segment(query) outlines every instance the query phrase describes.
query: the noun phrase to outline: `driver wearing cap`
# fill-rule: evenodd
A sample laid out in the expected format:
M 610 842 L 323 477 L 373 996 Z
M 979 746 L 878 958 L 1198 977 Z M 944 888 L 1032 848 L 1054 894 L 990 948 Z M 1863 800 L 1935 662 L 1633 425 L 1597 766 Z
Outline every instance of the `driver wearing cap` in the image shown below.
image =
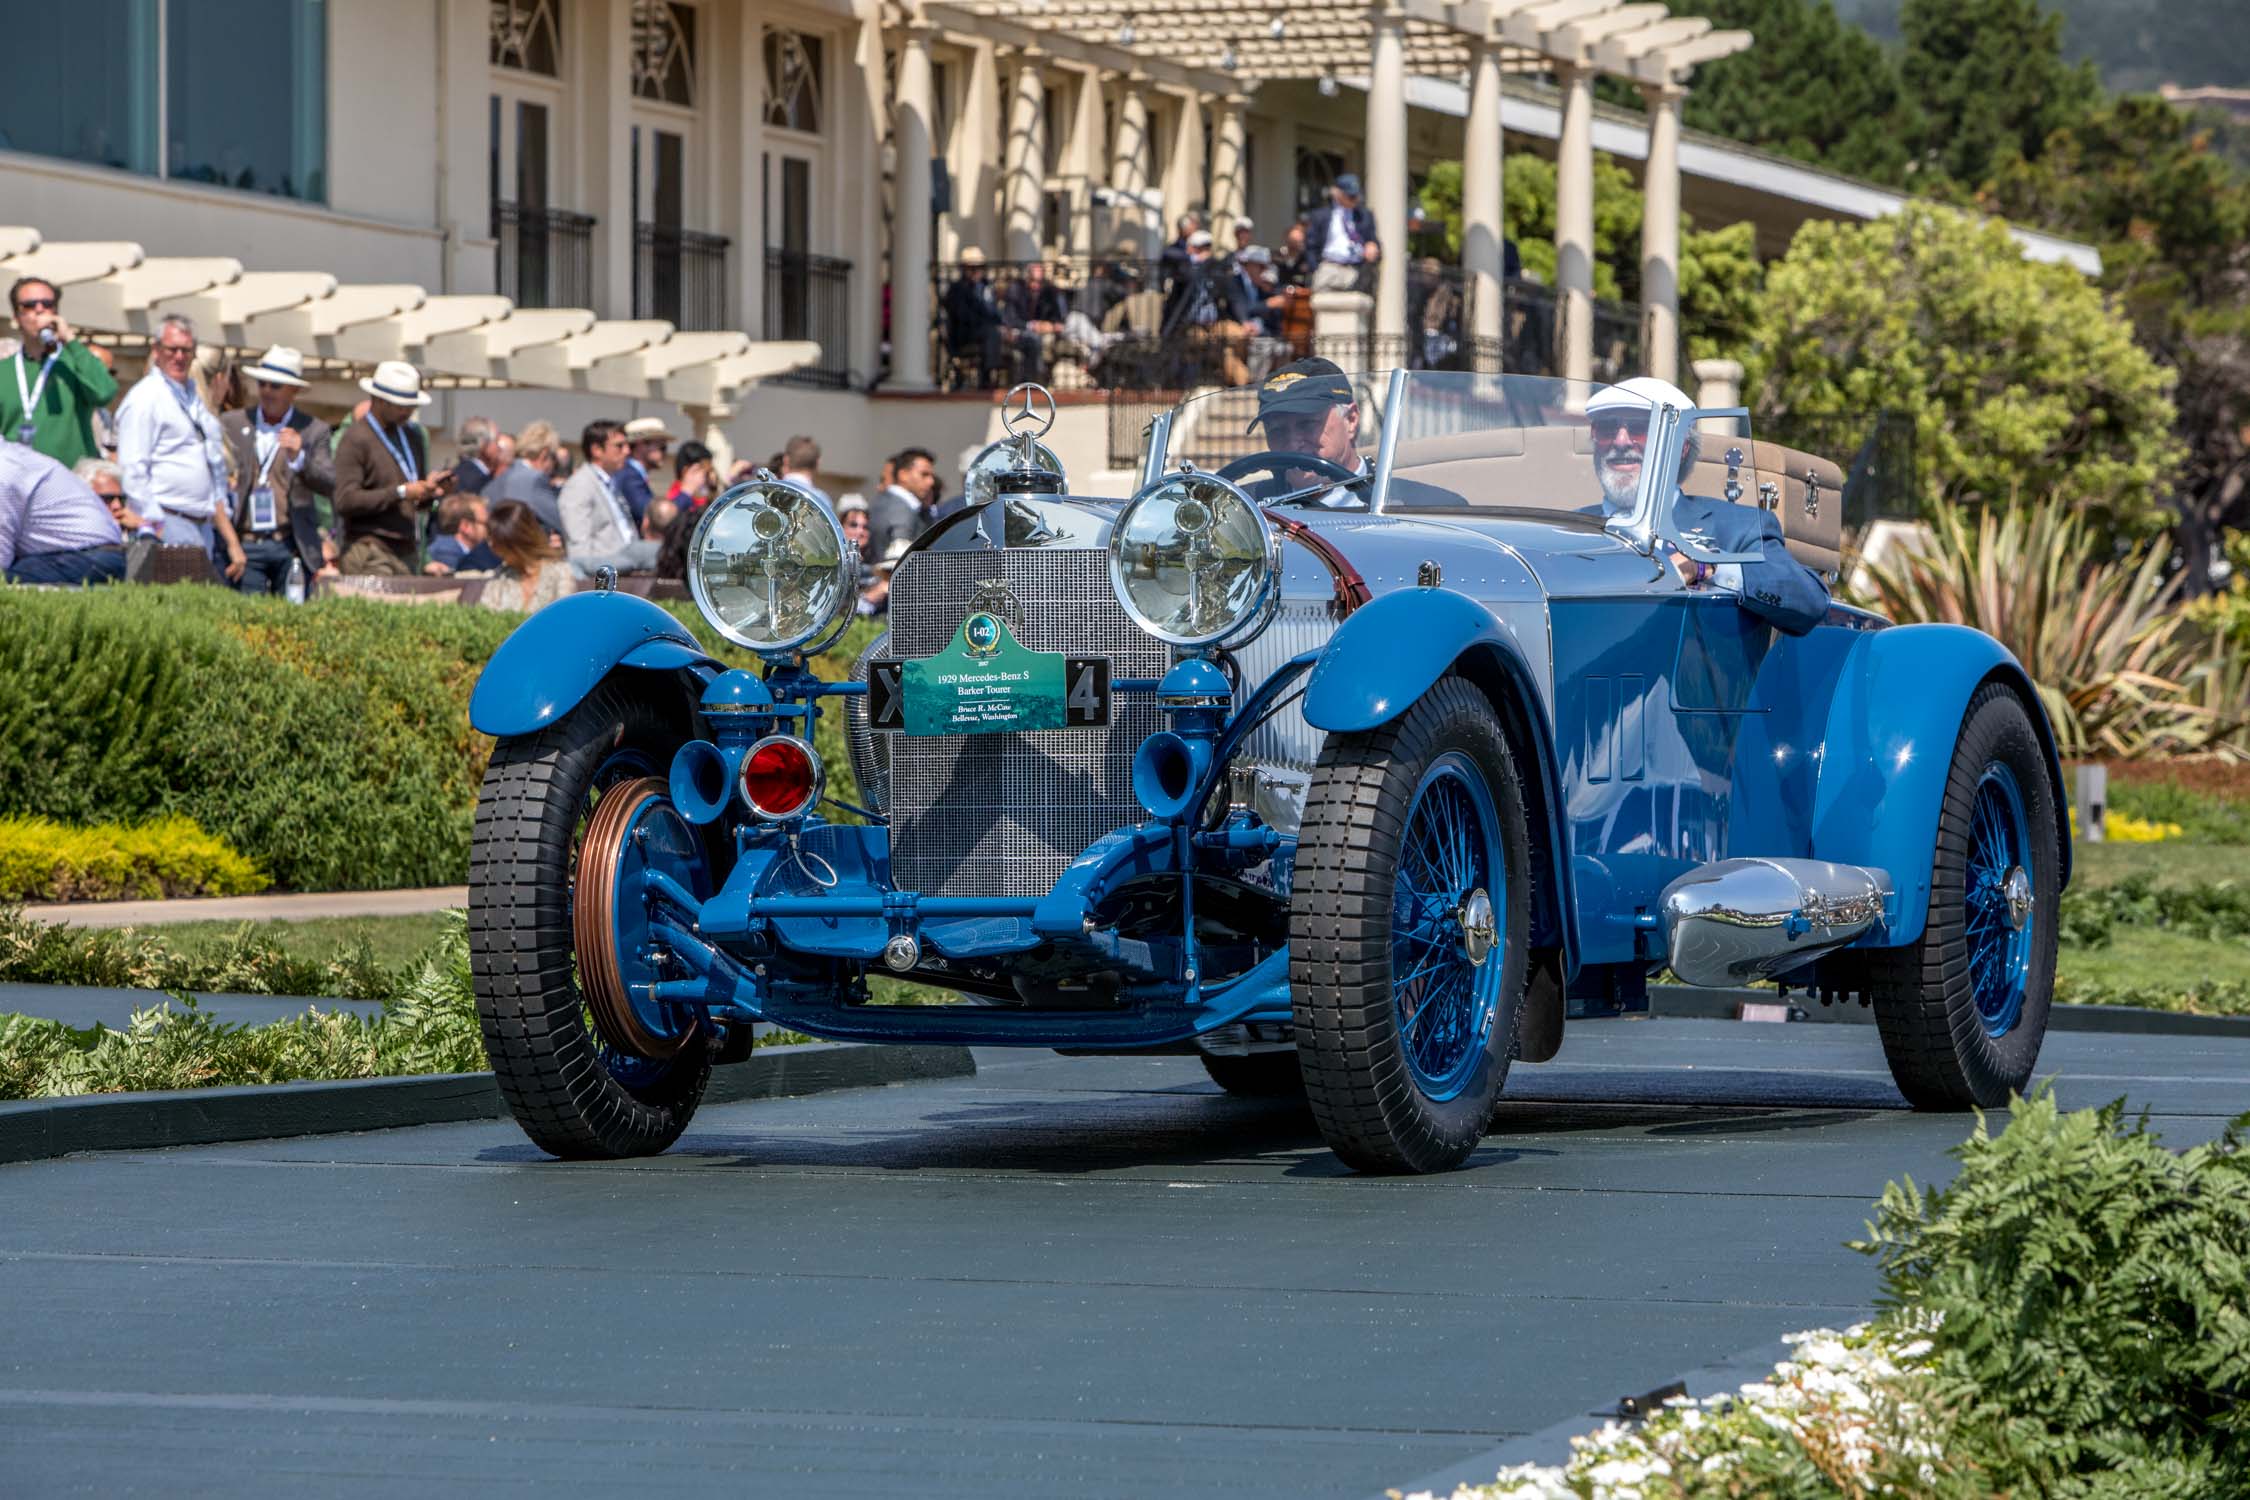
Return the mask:
M 1659 539 L 1684 583 L 1691 589 L 1709 588 L 1734 594 L 1743 607 L 1792 635 L 1806 634 L 1826 616 L 1829 598 L 1821 577 L 1789 555 L 1777 515 L 1764 509 L 1676 491 L 1672 515 L 1674 530 L 1715 552 L 1760 554 L 1758 562 L 1714 564 L 1698 562 Z M 1645 375 L 1597 390 L 1587 403 L 1602 503 L 1584 508 L 1585 514 L 1605 519 L 1632 511 L 1643 469 L 1649 428 L 1656 406 L 1685 413 L 1695 404 L 1674 385 Z M 1699 458 L 1699 435 L 1691 424 L 1684 433 L 1680 475 L 1685 477 Z
M 1360 407 L 1349 377 L 1330 359 L 1314 357 L 1297 361 L 1271 373 L 1258 387 L 1258 409 L 1247 430 L 1263 428 L 1269 454 L 1277 460 L 1274 476 L 1248 488 L 1253 498 L 1274 499 L 1301 493 L 1326 478 L 1335 482 L 1303 498 L 1303 503 L 1330 509 L 1366 509 L 1371 466 L 1358 449 Z M 1387 503 L 1401 508 L 1458 507 L 1464 503 L 1457 493 L 1393 475 Z M 1286 461 L 1293 456 L 1307 456 L 1348 472 L 1349 480 L 1329 469 L 1293 466 Z

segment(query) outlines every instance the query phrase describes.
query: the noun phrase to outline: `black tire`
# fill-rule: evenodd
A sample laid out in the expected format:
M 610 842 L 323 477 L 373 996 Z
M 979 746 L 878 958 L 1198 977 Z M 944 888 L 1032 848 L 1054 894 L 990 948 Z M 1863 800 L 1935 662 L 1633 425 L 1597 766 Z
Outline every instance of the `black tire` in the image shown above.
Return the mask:
M 1891 1071 L 1901 1092 L 1918 1109 L 1997 1107 L 2028 1086 L 2048 1021 L 2056 962 L 2060 853 L 2055 795 L 2042 745 L 2023 703 L 2005 686 L 1989 683 L 1972 698 L 1949 768 L 1932 860 L 1928 922 L 1920 939 L 1902 948 L 1871 950 L 1857 963 L 1856 985 L 1872 1004 Z M 1970 962 L 1969 866 L 1973 816 L 1979 787 L 1991 766 L 2005 767 L 2021 794 L 2031 852 L 2032 923 L 2022 1005 L 2011 1029 L 1992 1037 L 1977 1006 Z
M 1310 788 L 1297 851 L 1290 931 L 1292 1004 L 1307 1100 L 1329 1146 L 1352 1168 L 1370 1173 L 1432 1172 L 1456 1167 L 1472 1153 L 1493 1113 L 1513 1054 L 1526 973 L 1531 885 L 1526 802 L 1511 748 L 1488 699 L 1468 681 L 1448 676 L 1398 719 L 1374 731 L 1328 737 Z M 1502 966 L 1486 1033 L 1463 1058 L 1467 1079 L 1450 1098 L 1431 1098 L 1410 1065 L 1399 1030 L 1393 991 L 1393 902 L 1408 814 L 1426 772 L 1449 756 L 1464 760 L 1483 776 L 1507 892 L 1494 951 L 1484 962 Z
M 601 790 L 632 775 L 661 774 L 682 734 L 649 702 L 606 683 L 562 719 L 536 734 L 497 743 L 481 788 L 472 841 L 468 936 L 474 987 L 486 1050 L 503 1096 L 524 1132 L 542 1150 L 566 1159 L 613 1158 L 660 1153 L 681 1135 L 703 1095 L 713 1063 L 709 1026 L 668 1063 L 637 1069 L 631 1085 L 619 1077 L 616 1058 L 591 1028 L 576 976 L 571 923 L 571 897 L 578 836 Z
M 1273 1051 L 1238 1055 L 1199 1054 L 1210 1079 L 1228 1094 L 1248 1098 L 1280 1098 L 1303 1097 L 1304 1081 L 1298 1055 L 1293 1051 Z

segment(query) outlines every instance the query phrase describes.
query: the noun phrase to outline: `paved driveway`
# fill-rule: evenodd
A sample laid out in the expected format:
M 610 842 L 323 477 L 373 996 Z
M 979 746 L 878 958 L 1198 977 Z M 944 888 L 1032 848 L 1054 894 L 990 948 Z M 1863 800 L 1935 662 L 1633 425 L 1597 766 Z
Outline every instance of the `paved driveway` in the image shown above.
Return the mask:
M 1518 1069 L 1501 1123 L 1465 1171 L 1417 1181 L 1345 1176 L 1297 1110 L 1218 1096 L 1191 1059 L 1086 1060 L 986 1051 L 977 1079 L 710 1109 L 666 1158 L 598 1167 L 545 1162 L 505 1123 L 81 1158 L 0 1168 L 0 1489 L 9 1494 L 724 1494 L 770 1496 L 1368 1496 L 1798 1327 L 1853 1319 L 1875 1290 L 1870 1265 L 1845 1249 L 1886 1178 L 1942 1179 L 1966 1119 L 1908 1114 L 1889 1084 L 1873 1029 L 1661 1021 L 1586 1025 L 1554 1065 Z M 2174 1145 L 2211 1137 L 2250 1097 L 2250 1041 L 2071 1036 L 2048 1041 L 2068 1105 L 2125 1097 L 2151 1108 Z

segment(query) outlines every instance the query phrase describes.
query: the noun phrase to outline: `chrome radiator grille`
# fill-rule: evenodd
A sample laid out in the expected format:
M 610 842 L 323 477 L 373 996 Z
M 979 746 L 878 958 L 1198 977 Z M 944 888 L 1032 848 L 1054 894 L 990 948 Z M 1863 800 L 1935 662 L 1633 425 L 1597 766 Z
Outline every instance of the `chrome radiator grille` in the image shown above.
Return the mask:
M 1131 758 L 1142 739 L 1162 726 L 1152 695 L 1113 693 L 1111 728 L 950 737 L 890 736 L 891 875 L 897 888 L 950 896 L 1034 896 L 1044 894 L 1072 859 L 1097 838 L 1143 817 L 1130 785 Z M 889 600 L 890 654 L 901 659 L 930 656 L 947 647 L 980 588 L 995 578 L 1003 581 L 1020 608 L 1002 611 L 1022 642 L 1033 650 L 1110 658 L 1112 679 L 1160 677 L 1170 663 L 1166 647 L 1134 626 L 1114 600 L 1103 549 L 1013 548 L 1004 551 L 910 553 L 897 570 Z

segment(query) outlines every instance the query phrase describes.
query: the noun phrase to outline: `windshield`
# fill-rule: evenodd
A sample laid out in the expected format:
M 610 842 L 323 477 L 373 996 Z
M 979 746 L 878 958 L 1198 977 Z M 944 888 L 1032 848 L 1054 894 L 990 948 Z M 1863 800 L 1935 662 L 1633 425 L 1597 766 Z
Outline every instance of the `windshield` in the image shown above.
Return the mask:
M 1184 462 L 1239 478 L 1261 499 L 1343 486 L 1364 502 L 1389 429 L 1394 427 L 1385 510 L 1410 511 L 1463 508 L 1581 514 L 1598 520 L 1604 512 L 1604 478 L 1616 489 L 1621 476 L 1599 474 L 1588 405 L 1608 386 L 1539 376 L 1415 370 L 1395 383 L 1392 371 L 1349 374 L 1350 403 L 1301 402 L 1306 410 L 1274 410 L 1261 422 L 1259 385 L 1212 390 L 1183 401 L 1172 410 L 1162 469 L 1176 469 Z M 1611 505 L 1629 510 L 1637 469 Z M 1298 466 L 1277 455 L 1310 454 L 1324 466 Z

